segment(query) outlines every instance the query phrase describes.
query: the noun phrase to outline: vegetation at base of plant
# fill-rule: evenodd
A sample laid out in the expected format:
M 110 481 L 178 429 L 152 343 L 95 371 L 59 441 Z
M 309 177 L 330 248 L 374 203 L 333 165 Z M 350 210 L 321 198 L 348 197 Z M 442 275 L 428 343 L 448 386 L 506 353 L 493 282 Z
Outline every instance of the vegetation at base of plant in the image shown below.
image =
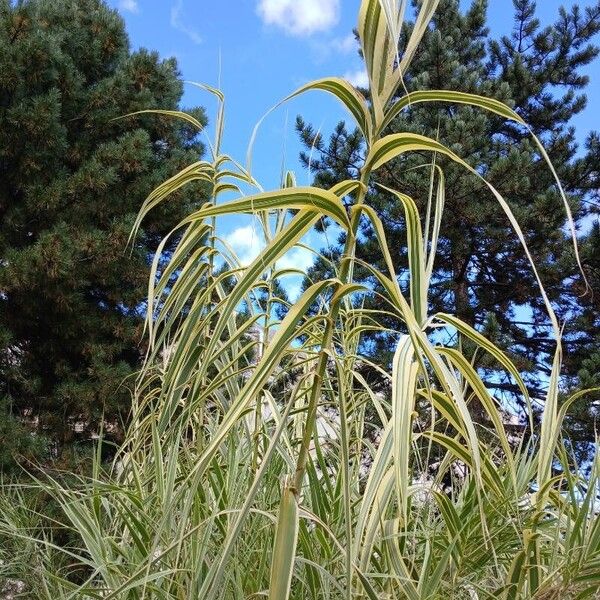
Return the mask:
M 417 100 L 414 96 L 396 98 L 405 72 L 438 4 L 436 0 L 421 2 L 412 34 L 397 54 L 404 2 L 363 0 L 357 27 L 370 81 L 368 98 L 342 79 L 324 79 L 307 84 L 290 97 L 317 89 L 332 94 L 346 107 L 362 133 L 367 150 L 358 178 L 341 182 L 328 189 L 296 186 L 290 173 L 279 190 L 264 192 L 246 168 L 221 151 L 225 99 L 219 90 L 203 86 L 220 101 L 210 159 L 196 162 L 155 189 L 142 208 L 133 233 L 161 202 L 190 182 L 202 181 L 212 188 L 212 200 L 184 218 L 159 247 L 149 278 L 147 327 L 149 351 L 136 391 L 132 424 L 110 470 L 103 472 L 98 450 L 92 477 L 79 476 L 65 484 L 50 472 L 33 483 L 60 506 L 60 514 L 52 519 L 27 506 L 21 487 L 7 487 L 2 498 L 6 510 L 0 524 L 3 576 L 23 582 L 32 598 L 172 599 L 195 598 L 345 599 L 526 598 L 591 598 L 600 590 L 600 520 L 598 516 L 598 454 L 592 460 L 590 478 L 583 479 L 561 440 L 561 427 L 567 411 L 584 396 L 575 394 L 559 407 L 560 327 L 509 203 L 470 165 L 437 140 L 411 132 L 383 133 L 391 114 Z M 444 175 L 436 160 L 443 155 L 479 181 L 499 204 L 524 249 L 554 329 L 556 349 L 540 428 L 526 432 L 507 425 L 504 412 L 458 345 L 443 345 L 444 332 L 452 331 L 489 355 L 518 384 L 525 404 L 531 403 L 517 368 L 499 348 L 455 315 L 429 312 L 428 294 L 445 204 Z M 401 190 L 388 188 L 402 206 L 406 223 L 409 275 L 408 293 L 402 291 L 381 220 L 367 201 L 373 173 L 409 151 L 431 156 L 430 221 L 422 223 L 415 201 Z M 312 282 L 292 306 L 278 295 L 277 281 L 295 271 L 278 267 L 278 261 L 325 215 L 346 231 L 346 243 L 329 279 Z M 360 354 L 362 336 L 381 322 L 363 302 L 366 288 L 354 281 L 357 237 L 361 221 L 369 220 L 384 266 L 363 263 L 380 285 L 380 308 L 403 323 L 389 372 Z M 218 235 L 219 216 L 249 213 L 264 240 L 264 249 L 245 267 Z M 520 116 L 498 100 L 464 93 L 436 90 L 417 99 L 426 102 L 466 103 L 527 129 Z M 373 388 L 362 373 L 367 360 L 389 384 L 390 400 Z M 538 158 L 556 175 L 540 142 L 531 136 Z M 176 244 L 166 263 L 160 263 L 164 246 L 174 239 Z M 54 531 L 69 532 L 66 544 L 55 539 Z M 474 421 L 470 411 L 476 403 L 483 418 Z

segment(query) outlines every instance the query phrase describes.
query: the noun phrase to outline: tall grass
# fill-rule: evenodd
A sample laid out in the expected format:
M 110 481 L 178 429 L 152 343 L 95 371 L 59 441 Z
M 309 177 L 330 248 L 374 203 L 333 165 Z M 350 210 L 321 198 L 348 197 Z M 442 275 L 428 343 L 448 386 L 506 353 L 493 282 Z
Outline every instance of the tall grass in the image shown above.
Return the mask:
M 136 223 L 177 188 L 199 179 L 212 187 L 212 202 L 189 215 L 172 233 L 180 242 L 165 266 L 160 246 L 149 277 L 147 331 L 151 345 L 134 401 L 132 422 L 126 441 L 108 473 L 97 460 L 92 478 L 71 478 L 67 486 L 55 473 L 36 479 L 31 486 L 58 506 L 53 517 L 29 501 L 25 487 L 5 485 L 2 494 L 0 575 L 24 581 L 30 598 L 176 599 L 255 598 L 404 598 L 415 600 L 442 598 L 589 598 L 600 593 L 600 522 L 598 518 L 598 458 L 594 457 L 590 478 L 585 482 L 561 442 L 561 423 L 569 402 L 559 412 L 557 400 L 561 357 L 559 325 L 541 286 L 558 345 L 540 429 L 515 436 L 505 424 L 503 412 L 457 344 L 442 345 L 437 330 L 453 331 L 488 353 L 519 383 L 526 403 L 530 400 L 516 368 L 498 348 L 452 314 L 429 314 L 428 290 L 444 208 L 444 176 L 435 159 L 442 155 L 464 166 L 467 176 L 481 176 L 439 141 L 410 133 L 385 134 L 392 116 L 418 102 L 463 102 L 527 126 L 513 110 L 492 99 L 449 91 L 418 92 L 398 98 L 404 72 L 438 2 L 422 1 L 412 35 L 398 56 L 397 39 L 404 2 L 363 0 L 357 27 L 371 85 L 368 99 L 342 79 L 323 79 L 307 84 L 289 97 L 317 89 L 334 95 L 350 113 L 365 137 L 366 157 L 358 178 L 327 189 L 297 187 L 290 173 L 277 191 L 264 192 L 245 167 L 220 151 L 225 109 L 222 93 L 207 87 L 220 103 L 211 160 L 192 164 L 150 194 Z M 390 190 L 404 209 L 408 232 L 409 292 L 405 298 L 380 219 L 367 202 L 371 175 L 403 153 L 417 151 L 431 155 L 432 185 L 425 227 L 413 200 L 399 190 Z M 353 281 L 356 239 L 361 220 L 369 220 L 388 270 L 383 272 L 364 264 L 382 286 L 381 309 L 399 317 L 403 324 L 390 372 L 360 356 L 361 334 L 379 326 L 360 299 L 367 290 Z M 277 281 L 290 273 L 277 263 L 325 215 L 337 223 L 347 236 L 333 279 L 313 282 L 278 321 Z M 246 267 L 217 235 L 220 216 L 253 214 L 264 239 L 264 250 Z M 389 395 L 372 388 L 364 374 L 366 365 L 388 381 Z M 529 255 L 524 237 L 506 201 L 488 184 Z M 483 409 L 482 422 L 474 422 L 469 406 L 476 401 Z M 222 194 L 239 198 L 223 202 Z

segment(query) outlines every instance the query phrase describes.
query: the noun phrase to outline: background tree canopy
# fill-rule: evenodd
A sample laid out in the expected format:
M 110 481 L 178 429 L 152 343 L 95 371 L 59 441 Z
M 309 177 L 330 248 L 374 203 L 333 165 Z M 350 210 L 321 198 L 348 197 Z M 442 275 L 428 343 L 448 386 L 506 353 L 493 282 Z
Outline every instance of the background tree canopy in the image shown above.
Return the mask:
M 146 109 L 177 109 L 182 95 L 182 84 L 175 59 L 161 60 L 157 53 L 142 49 L 131 52 L 122 18 L 100 0 L 26 0 L 18 3 L 0 0 L 0 407 L 0 465 L 14 450 L 27 452 L 29 436 L 16 436 L 15 418 L 25 418 L 39 430 L 63 444 L 73 438 L 73 422 L 85 423 L 85 431 L 94 430 L 102 414 L 117 425 L 129 410 L 131 375 L 138 368 L 145 349 L 140 347 L 149 259 L 161 238 L 204 197 L 201 187 L 193 185 L 175 194 L 148 217 L 132 248 L 126 248 L 133 221 L 145 197 L 154 187 L 200 157 L 203 151 L 196 129 L 184 122 L 153 114 L 113 120 L 131 112 Z M 202 124 L 206 121 L 203 108 L 188 109 Z
M 464 11 L 457 0 L 442 0 L 404 79 L 406 90 L 446 89 L 491 96 L 511 105 L 541 138 L 561 180 L 580 231 L 584 267 L 593 287 L 598 288 L 599 234 L 597 224 L 590 230 L 591 218 L 598 214 L 598 135 L 591 133 L 583 149 L 578 148 L 571 119 L 586 108 L 586 66 L 599 55 L 594 40 L 600 28 L 600 2 L 585 9 L 576 4 L 560 11 L 555 22 L 544 28 L 536 18 L 534 0 L 515 0 L 513 34 L 494 40 L 487 27 L 486 2 L 474 1 Z M 577 269 L 566 229 L 566 217 L 554 179 L 525 129 L 489 113 L 463 105 L 419 103 L 400 113 L 388 127 L 388 133 L 408 131 L 436 138 L 471 164 L 504 195 L 520 223 L 547 290 L 565 324 L 565 370 L 573 386 L 584 368 L 586 385 L 598 383 L 600 315 L 599 297 L 588 293 Z M 442 156 L 436 158 L 446 177 L 445 209 L 430 295 L 432 311 L 449 312 L 475 326 L 508 350 L 521 369 L 533 375 L 527 380 L 534 395 L 540 398 L 550 367 L 553 340 L 538 288 L 521 246 L 502 211 L 482 182 Z M 316 185 L 326 187 L 355 174 L 365 148 L 359 132 L 340 123 L 327 141 L 299 116 L 296 127 L 308 151 L 300 156 L 315 174 Z M 376 183 L 408 192 L 419 206 L 425 223 L 431 171 L 431 155 L 405 154 L 376 175 Z M 368 200 L 382 218 L 401 273 L 407 269 L 406 227 L 402 205 L 393 196 L 373 184 Z M 360 260 L 383 266 L 370 225 L 365 221 L 358 250 Z M 597 407 L 591 402 L 580 408 L 572 433 L 591 440 Z M 499 391 L 517 391 L 484 357 L 475 357 L 477 366 L 487 374 L 487 382 Z M 364 350 L 371 354 L 392 353 L 394 345 L 385 333 L 369 337 Z M 376 306 L 378 286 L 366 269 L 360 276 L 373 288 L 372 302 Z M 325 275 L 327 263 L 320 260 L 309 275 L 314 280 Z M 397 331 L 401 324 L 389 323 Z

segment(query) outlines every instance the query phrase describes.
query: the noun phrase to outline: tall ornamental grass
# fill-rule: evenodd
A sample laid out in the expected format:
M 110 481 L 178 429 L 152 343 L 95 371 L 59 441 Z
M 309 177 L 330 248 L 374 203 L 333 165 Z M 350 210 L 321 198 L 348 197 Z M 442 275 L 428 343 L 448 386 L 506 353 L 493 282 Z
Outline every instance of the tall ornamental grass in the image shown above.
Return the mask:
M 489 354 L 519 385 L 526 405 L 531 403 L 518 371 L 502 351 L 467 324 L 448 314 L 430 314 L 427 300 L 440 228 L 444 218 L 444 175 L 438 164 L 441 156 L 462 165 L 468 178 L 482 176 L 437 140 L 411 133 L 385 134 L 393 116 L 417 103 L 465 103 L 527 127 L 516 112 L 493 99 L 452 91 L 425 91 L 402 95 L 402 78 L 438 2 L 423 0 L 406 46 L 397 50 L 405 2 L 390 0 L 363 0 L 358 18 L 358 33 L 370 81 L 367 97 L 341 78 L 312 81 L 288 97 L 319 90 L 336 96 L 364 135 L 365 157 L 359 176 L 328 189 L 296 186 L 290 173 L 277 191 L 263 191 L 247 169 L 221 151 L 225 101 L 220 91 L 205 87 L 219 102 L 211 160 L 194 163 L 158 187 L 142 206 L 137 225 L 175 190 L 199 180 L 212 189 L 212 201 L 192 213 L 172 231 L 178 245 L 166 263 L 160 246 L 150 272 L 146 326 L 150 350 L 137 387 L 128 437 L 109 471 L 96 459 L 93 476 L 65 479 L 55 472 L 36 478 L 30 486 L 5 484 L 0 500 L 0 575 L 6 584 L 24 583 L 28 598 L 169 599 L 451 599 L 594 598 L 600 593 L 600 522 L 598 518 L 598 456 L 593 457 L 590 478 L 583 479 L 561 439 L 561 422 L 575 396 L 559 409 L 560 327 L 532 262 L 556 337 L 556 353 L 540 426 L 527 425 L 527 435 L 505 424 L 507 417 L 457 343 L 440 342 L 457 336 Z M 409 151 L 430 156 L 431 186 L 425 224 L 413 200 L 400 190 L 389 190 L 405 210 L 409 264 L 408 292 L 401 285 L 382 224 L 367 200 L 373 172 L 395 166 L 394 159 Z M 402 320 L 391 372 L 361 356 L 361 336 L 380 322 L 361 302 L 372 291 L 354 282 L 356 240 L 361 220 L 370 222 L 386 265 L 385 272 L 362 263 L 381 285 L 380 309 Z M 296 270 L 279 268 L 280 258 L 301 245 L 303 236 L 324 216 L 334 221 L 345 233 L 345 246 L 329 280 L 311 282 L 292 306 L 278 295 L 282 280 Z M 222 215 L 253 215 L 265 246 L 253 262 L 245 267 L 217 233 Z M 487 183 L 528 254 L 525 238 L 506 200 Z M 386 380 L 389 394 L 373 388 L 365 374 L 370 368 Z M 476 402 L 485 416 L 475 423 L 469 409 Z M 188 114 L 161 113 L 197 124 Z M 535 137 L 540 158 L 552 168 Z M 49 515 L 41 498 L 57 508 Z

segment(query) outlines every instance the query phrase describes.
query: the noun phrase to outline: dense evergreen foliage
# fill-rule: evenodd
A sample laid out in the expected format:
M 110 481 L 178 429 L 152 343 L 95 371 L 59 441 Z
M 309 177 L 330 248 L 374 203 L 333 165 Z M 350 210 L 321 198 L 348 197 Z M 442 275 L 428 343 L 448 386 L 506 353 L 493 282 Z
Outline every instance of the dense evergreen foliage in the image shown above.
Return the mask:
M 404 79 L 405 91 L 443 89 L 481 94 L 510 104 L 542 139 L 567 194 L 576 221 L 589 231 L 590 216 L 598 212 L 597 198 L 592 193 L 598 189 L 598 142 L 595 133 L 589 137 L 585 148 L 578 148 L 572 118 L 586 108 L 586 66 L 599 55 L 595 37 L 600 29 L 600 2 L 585 9 L 577 5 L 561 10 L 553 24 L 544 27 L 536 17 L 534 0 L 515 0 L 512 34 L 496 39 L 489 33 L 486 2 L 474 1 L 463 11 L 458 0 L 442 0 Z M 469 162 L 504 195 L 517 217 L 550 296 L 567 325 L 564 338 L 566 371 L 576 385 L 578 371 L 588 369 L 597 372 L 600 328 L 598 297 L 588 293 L 576 267 L 561 198 L 554 181 L 525 128 L 479 109 L 447 103 L 409 105 L 387 128 L 387 133 L 409 131 L 436 138 Z M 509 222 L 483 183 L 444 157 L 435 160 L 443 168 L 446 184 L 445 209 L 430 296 L 432 310 L 450 312 L 480 329 L 506 349 L 523 370 L 531 372 L 528 384 L 536 396 L 541 397 L 545 379 L 539 372 L 549 373 L 553 343 L 550 328 L 531 268 Z M 406 226 L 402 204 L 375 184 L 406 190 L 418 205 L 425 223 L 429 193 L 431 156 L 420 154 L 403 155 L 377 173 L 368 198 L 382 219 L 400 271 L 407 269 Z M 327 140 L 299 117 L 296 126 L 309 152 L 301 154 L 303 162 L 310 165 L 317 185 L 325 187 L 355 174 L 365 147 L 360 133 L 341 122 Z M 598 228 L 582 244 L 583 264 L 593 288 L 598 282 Z M 381 265 L 372 229 L 365 219 L 357 256 L 370 264 Z M 487 380 L 500 391 L 515 392 L 514 386 L 479 356 L 476 364 L 487 372 Z M 394 346 L 385 333 L 371 337 L 366 346 L 373 356 L 392 351 Z M 315 280 L 328 268 L 322 260 L 310 274 Z M 356 273 L 378 290 L 368 271 Z M 593 408 L 588 404 L 584 417 L 590 427 Z M 396 330 L 398 323 L 384 322 Z
M 0 0 L 0 408 L 1 463 L 7 462 L 12 450 L 26 454 L 31 444 L 15 433 L 13 417 L 24 418 L 60 445 L 73 439 L 75 421 L 81 423 L 84 438 L 95 428 L 102 413 L 117 427 L 129 412 L 131 375 L 139 367 L 145 351 L 141 344 L 149 258 L 164 234 L 203 197 L 201 188 L 194 185 L 175 195 L 149 216 L 131 248 L 126 246 L 135 216 L 148 192 L 201 155 L 203 149 L 193 125 L 156 114 L 114 119 L 142 109 L 177 109 L 182 95 L 182 82 L 174 59 L 162 60 L 156 53 L 142 49 L 131 52 L 122 17 L 100 0 L 26 0 L 18 3 Z M 204 111 L 198 108 L 187 111 L 204 123 Z

